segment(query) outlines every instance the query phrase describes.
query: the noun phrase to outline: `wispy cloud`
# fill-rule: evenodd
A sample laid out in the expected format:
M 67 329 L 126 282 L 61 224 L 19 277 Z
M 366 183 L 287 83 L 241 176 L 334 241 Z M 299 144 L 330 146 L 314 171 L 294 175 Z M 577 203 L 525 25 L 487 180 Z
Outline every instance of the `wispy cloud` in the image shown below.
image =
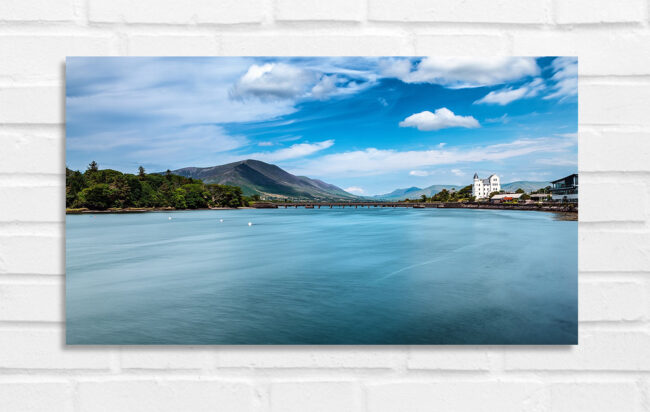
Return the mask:
M 301 143 L 295 144 L 289 147 L 269 152 L 263 152 L 247 154 L 246 157 L 268 162 L 274 162 L 305 157 L 313 154 L 317 152 L 328 148 L 335 144 L 333 139 L 328 140 L 315 143 Z
M 443 107 L 438 109 L 433 113 L 429 111 L 425 111 L 411 115 L 399 123 L 399 127 L 414 127 L 421 131 L 429 131 L 455 127 L 472 128 L 480 127 L 479 123 L 473 116 L 464 116 L 456 115 L 448 109 Z
M 421 170 L 413 170 L 409 172 L 409 175 L 419 177 L 424 177 L 429 175 L 429 172 Z
M 535 58 L 529 57 L 427 57 L 414 65 L 410 60 L 398 58 L 388 60 L 383 63 L 383 75 L 391 77 L 396 77 L 407 83 L 433 83 L 453 88 L 475 87 L 497 85 L 531 76 L 539 75 L 540 69 L 536 62 Z
M 576 57 L 558 57 L 553 61 L 552 66 L 554 73 L 551 79 L 555 83 L 551 88 L 552 92 L 543 98 L 547 99 L 558 98 L 562 100 L 570 97 L 577 96 L 578 90 L 578 61 Z
M 495 91 L 491 91 L 487 95 L 480 99 L 475 101 L 474 104 L 487 104 L 506 105 L 516 100 L 533 97 L 538 95 L 540 91 L 544 89 L 544 83 L 541 78 L 537 78 L 530 82 L 518 88 L 507 88 Z
M 544 152 L 551 153 L 565 150 L 576 143 L 565 138 L 555 137 L 554 138 L 520 139 L 511 142 L 467 148 L 461 148 L 415 151 L 384 150 L 371 148 L 322 156 L 303 163 L 291 169 L 300 174 L 319 176 L 327 174 L 331 176 L 352 175 L 365 176 L 382 174 L 402 170 L 448 164 L 455 164 L 467 162 L 492 161 L 498 161 L 525 155 Z

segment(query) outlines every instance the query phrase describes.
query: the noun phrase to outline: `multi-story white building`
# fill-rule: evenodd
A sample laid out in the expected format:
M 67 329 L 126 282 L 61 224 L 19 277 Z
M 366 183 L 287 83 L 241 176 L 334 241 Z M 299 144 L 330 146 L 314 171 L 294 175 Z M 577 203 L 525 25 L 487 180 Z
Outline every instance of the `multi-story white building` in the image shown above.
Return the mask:
M 488 198 L 491 192 L 497 192 L 501 190 L 499 177 L 494 174 L 485 179 L 480 179 L 476 172 L 473 179 L 472 194 L 476 199 L 484 198 Z

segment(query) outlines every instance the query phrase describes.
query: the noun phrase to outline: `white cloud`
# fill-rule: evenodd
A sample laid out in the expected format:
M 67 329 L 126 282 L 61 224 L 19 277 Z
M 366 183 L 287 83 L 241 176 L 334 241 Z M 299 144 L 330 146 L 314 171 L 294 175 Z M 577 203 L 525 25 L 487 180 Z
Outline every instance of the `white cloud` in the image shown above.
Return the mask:
M 537 78 L 529 83 L 524 85 L 517 89 L 509 88 L 489 92 L 486 96 L 474 102 L 474 104 L 488 104 L 507 105 L 513 101 L 525 98 L 533 97 L 539 94 L 539 93 L 544 87 L 543 81 L 541 78 Z
M 347 192 L 354 194 L 363 194 L 365 193 L 363 189 L 360 187 L 353 186 L 345 189 L 343 189 Z
M 576 57 L 558 57 L 551 63 L 555 74 L 550 78 L 555 84 L 551 87 L 552 93 L 544 97 L 546 99 L 558 98 L 562 100 L 573 96 L 577 96 L 578 90 L 578 61 Z
M 484 120 L 487 123 L 500 123 L 505 124 L 509 123 L 510 119 L 507 113 L 506 113 L 501 116 L 496 118 L 488 118 Z
M 267 63 L 262 65 L 252 64 L 248 70 L 237 82 L 233 87 L 230 95 L 236 98 L 256 97 L 264 99 L 274 98 L 279 99 L 295 98 L 303 95 L 314 81 L 314 73 L 295 66 L 282 63 Z
M 414 176 L 420 177 L 424 177 L 429 175 L 429 172 L 420 170 L 413 170 L 409 172 L 409 175 Z
M 399 127 L 414 127 L 421 131 L 429 131 L 455 127 L 472 128 L 476 128 L 480 127 L 479 123 L 473 116 L 462 116 L 456 115 L 448 109 L 443 107 L 438 109 L 433 113 L 429 111 L 425 111 L 411 115 L 399 123 Z
M 438 165 L 451 164 L 466 162 L 497 161 L 539 152 L 554 153 L 565 151 L 567 148 L 575 146 L 575 142 L 563 137 L 547 137 L 549 138 L 521 139 L 512 142 L 479 147 L 413 151 L 382 150 L 374 148 L 331 154 L 312 159 L 292 169 L 294 173 L 311 176 L 363 176 L 378 175 L 401 170 L 419 170 L 413 168 L 425 168 Z
M 401 59 L 394 59 L 388 60 L 384 63 L 382 72 L 385 76 L 394 77 L 408 83 L 433 83 L 452 88 L 476 87 L 496 85 L 511 81 L 515 81 L 526 77 L 539 75 L 540 69 L 534 57 L 428 57 L 413 66 L 409 60 Z
M 273 142 L 267 141 L 262 141 L 257 144 L 260 146 L 273 146 L 274 144 Z
M 385 107 L 389 106 L 388 105 L 388 103 L 386 99 L 382 97 L 380 97 L 377 99 L 380 104 Z
M 457 176 L 464 176 L 465 174 L 462 170 L 458 169 L 451 169 L 451 173 Z
M 334 144 L 334 140 L 330 139 L 325 141 L 314 143 L 301 143 L 295 144 L 287 148 L 281 149 L 271 152 L 265 152 L 255 153 L 244 155 L 248 158 L 264 161 L 273 162 L 305 157 L 322 150 L 329 148 Z

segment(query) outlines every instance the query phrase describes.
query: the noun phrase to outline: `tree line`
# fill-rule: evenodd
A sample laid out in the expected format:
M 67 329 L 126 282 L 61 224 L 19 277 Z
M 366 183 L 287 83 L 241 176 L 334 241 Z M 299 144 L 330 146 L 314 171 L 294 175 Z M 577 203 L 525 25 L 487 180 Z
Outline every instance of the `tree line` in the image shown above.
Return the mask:
M 66 208 L 86 208 L 94 210 L 105 210 L 111 208 L 129 208 L 172 207 L 178 209 L 192 209 L 212 207 L 239 207 L 247 205 L 247 199 L 243 196 L 241 188 L 236 186 L 213 184 L 205 184 L 200 180 L 172 174 L 169 170 L 163 174 L 147 174 L 141 165 L 137 175 L 110 169 L 99 170 L 97 163 L 92 161 L 85 172 L 74 171 L 66 167 Z

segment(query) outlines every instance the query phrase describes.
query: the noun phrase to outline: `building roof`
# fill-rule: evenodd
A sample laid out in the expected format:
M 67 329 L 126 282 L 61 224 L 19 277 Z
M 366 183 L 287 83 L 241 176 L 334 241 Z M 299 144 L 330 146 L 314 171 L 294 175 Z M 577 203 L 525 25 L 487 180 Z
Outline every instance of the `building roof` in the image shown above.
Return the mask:
M 501 200 L 507 197 L 510 198 L 516 199 L 520 198 L 523 194 L 524 193 L 508 193 L 504 194 L 501 194 L 495 195 L 490 199 L 495 200 Z
M 567 176 L 550 182 L 550 183 L 554 183 L 562 181 L 575 176 L 578 176 L 577 172 L 576 174 L 572 174 Z
M 479 174 L 475 173 L 473 178 L 475 179 L 479 179 L 478 175 Z

